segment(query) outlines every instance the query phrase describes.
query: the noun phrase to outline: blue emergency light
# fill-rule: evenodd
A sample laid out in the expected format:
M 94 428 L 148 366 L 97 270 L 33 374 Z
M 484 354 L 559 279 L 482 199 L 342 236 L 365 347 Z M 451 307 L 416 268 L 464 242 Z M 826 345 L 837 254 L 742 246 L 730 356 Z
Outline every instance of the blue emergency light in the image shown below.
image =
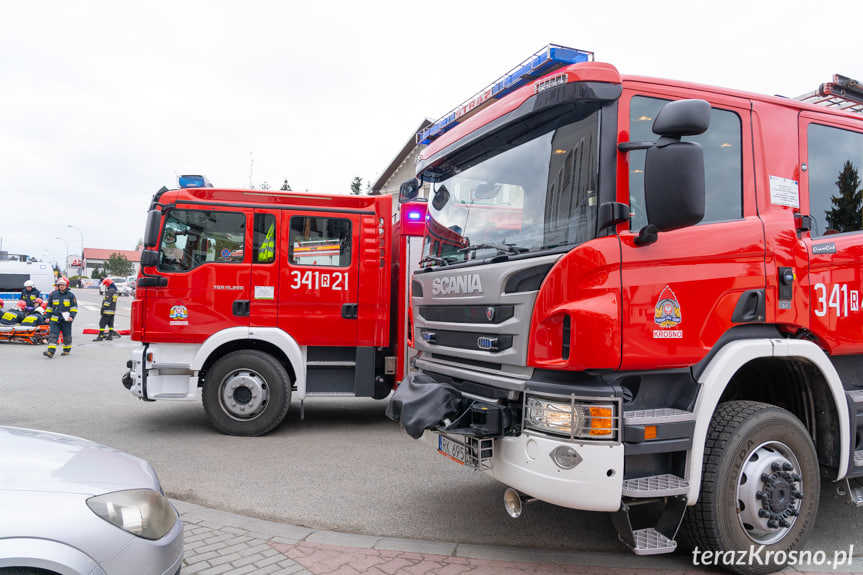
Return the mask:
M 213 186 L 206 177 L 199 175 L 181 175 L 179 178 L 179 186 L 182 188 L 203 188 L 205 187 L 212 188 Z
M 422 213 L 418 211 L 409 211 L 408 214 L 408 219 L 411 220 L 418 221 L 422 219 Z
M 456 125 L 468 115 L 491 101 L 499 99 L 529 82 L 563 66 L 593 60 L 594 53 L 553 44 L 549 44 L 443 117 L 417 134 L 417 143 L 428 144 Z

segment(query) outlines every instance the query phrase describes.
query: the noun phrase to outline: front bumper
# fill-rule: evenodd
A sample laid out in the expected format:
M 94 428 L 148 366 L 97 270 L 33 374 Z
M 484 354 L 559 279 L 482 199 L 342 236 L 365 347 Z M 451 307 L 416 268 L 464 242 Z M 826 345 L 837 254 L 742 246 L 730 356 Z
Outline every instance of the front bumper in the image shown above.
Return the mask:
M 574 509 L 614 512 L 620 508 L 624 470 L 624 445 L 619 442 L 596 442 L 565 439 L 534 431 L 521 430 L 512 407 L 465 396 L 449 382 L 439 381 L 429 374 L 417 373 L 408 376 L 390 400 L 387 410 L 387 416 L 398 422 L 406 432 L 416 439 L 420 437 L 441 454 L 460 464 L 480 470 L 508 486 L 539 500 Z M 560 449 L 566 450 L 575 464 L 564 468 L 553 454 Z

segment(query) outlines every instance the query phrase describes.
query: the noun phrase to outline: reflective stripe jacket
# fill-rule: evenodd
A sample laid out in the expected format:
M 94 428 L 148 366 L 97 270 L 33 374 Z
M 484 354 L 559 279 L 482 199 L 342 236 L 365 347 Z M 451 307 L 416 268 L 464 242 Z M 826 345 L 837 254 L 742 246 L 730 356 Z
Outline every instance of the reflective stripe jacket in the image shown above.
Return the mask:
M 118 295 L 118 289 L 113 283 L 106 288 L 100 311 L 101 315 L 114 315 L 116 310 Z
M 41 297 L 41 292 L 35 287 L 29 291 L 27 288 L 23 288 L 19 299 L 25 301 L 27 307 L 31 309 L 36 307 L 35 300 Z
M 60 290 L 56 290 L 52 292 L 48 299 L 48 304 L 46 310 L 46 314 L 49 320 L 53 322 L 60 321 L 65 321 L 62 316 L 62 312 L 68 312 L 72 319 L 77 315 L 77 300 L 75 295 L 67 288 L 65 292 L 60 292 Z

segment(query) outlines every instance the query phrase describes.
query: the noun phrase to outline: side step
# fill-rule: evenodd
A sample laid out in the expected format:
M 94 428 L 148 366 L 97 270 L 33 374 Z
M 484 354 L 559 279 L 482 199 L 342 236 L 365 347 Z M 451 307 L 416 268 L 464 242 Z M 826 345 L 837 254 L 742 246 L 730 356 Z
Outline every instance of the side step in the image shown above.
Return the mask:
M 673 552 L 678 545 L 674 540 L 686 510 L 686 497 L 681 495 L 666 498 L 665 504 L 657 516 L 652 517 L 655 527 L 633 529 L 632 505 L 622 502 L 619 510 L 611 515 L 611 520 L 617 531 L 619 539 L 637 555 L 653 555 Z
M 668 497 L 670 496 L 685 495 L 689 489 L 689 484 L 687 480 L 671 474 L 665 474 L 661 475 L 623 480 L 622 492 L 623 496 L 635 498 Z
M 863 478 L 845 478 L 845 485 L 837 484 L 836 491 L 838 495 L 843 496 L 848 495 L 850 499 L 850 502 L 858 507 L 863 507 Z
M 653 555 L 673 552 L 677 546 L 677 542 L 660 533 L 655 528 L 647 528 L 634 531 L 636 545 L 631 550 L 637 555 Z
M 672 408 L 664 408 L 660 409 L 641 410 L 625 412 L 623 414 L 625 425 L 657 425 L 667 423 L 671 423 L 689 421 L 694 421 L 694 413 L 688 411 Z

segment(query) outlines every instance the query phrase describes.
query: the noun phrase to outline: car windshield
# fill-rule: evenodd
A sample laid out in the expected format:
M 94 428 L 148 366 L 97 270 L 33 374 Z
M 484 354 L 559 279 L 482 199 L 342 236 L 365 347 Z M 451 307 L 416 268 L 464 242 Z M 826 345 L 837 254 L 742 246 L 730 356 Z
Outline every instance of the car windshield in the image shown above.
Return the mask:
M 576 245 L 594 237 L 596 228 L 599 113 L 595 107 L 586 107 L 584 113 L 562 125 L 551 126 L 549 131 L 516 145 L 505 146 L 496 154 L 469 165 L 451 166 L 437 174 L 429 207 L 429 217 L 423 255 L 428 262 L 441 264 L 488 257 L 504 253 L 518 254 Z

